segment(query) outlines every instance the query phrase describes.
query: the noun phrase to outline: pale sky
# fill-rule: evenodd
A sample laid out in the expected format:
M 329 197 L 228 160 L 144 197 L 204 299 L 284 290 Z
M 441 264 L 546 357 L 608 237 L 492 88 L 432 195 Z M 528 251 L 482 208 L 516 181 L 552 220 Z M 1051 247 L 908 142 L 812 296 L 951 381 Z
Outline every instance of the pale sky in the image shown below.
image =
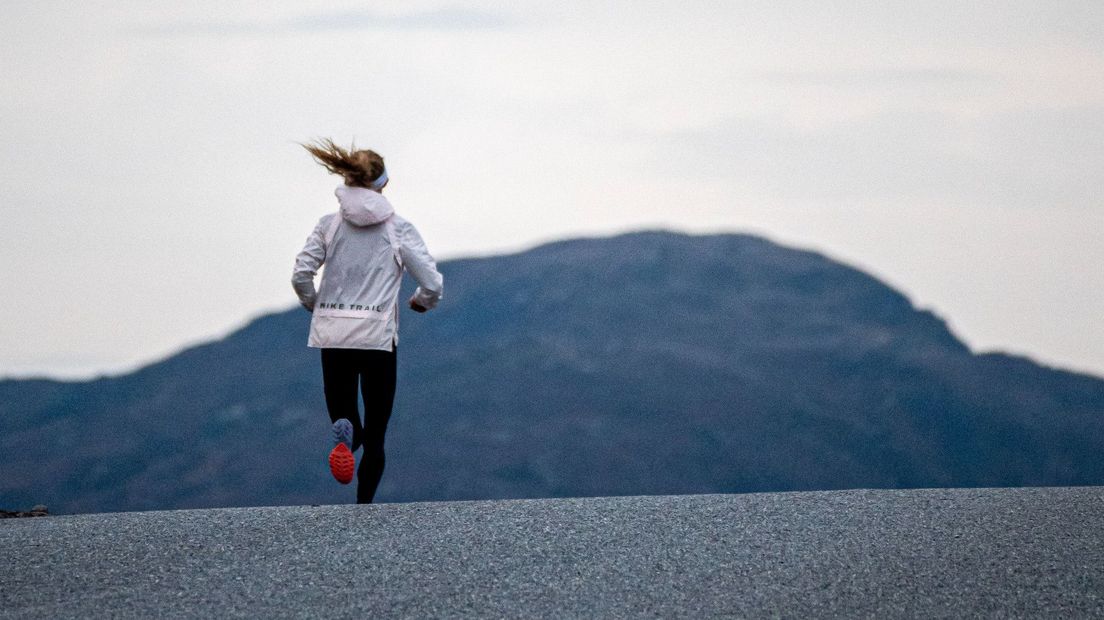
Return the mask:
M 1101 2 L 530 2 L 219 2 L 4 2 L 0 22 L 0 203 L 4 300 L 0 307 L 0 376 L 86 377 L 129 370 L 199 342 L 223 336 L 261 314 L 296 305 L 289 280 L 294 257 L 319 217 L 337 208 L 332 192 L 337 183 L 294 142 L 324 136 L 380 151 L 390 168 L 389 199 L 417 226 L 438 260 L 521 250 L 548 240 L 661 227 L 685 232 L 748 232 L 823 253 L 872 273 L 939 315 L 976 351 L 1000 350 L 1028 355 L 1043 363 L 1104 375 L 1104 8 Z

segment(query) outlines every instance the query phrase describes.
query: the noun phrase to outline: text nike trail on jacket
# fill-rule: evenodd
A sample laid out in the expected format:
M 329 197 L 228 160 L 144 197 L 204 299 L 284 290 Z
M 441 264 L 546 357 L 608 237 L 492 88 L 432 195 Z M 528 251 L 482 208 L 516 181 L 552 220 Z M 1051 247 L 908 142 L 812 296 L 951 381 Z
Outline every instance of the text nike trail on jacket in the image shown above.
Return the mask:
M 435 308 L 443 293 L 443 279 L 416 228 L 396 213 L 385 196 L 369 189 L 342 185 L 335 190 L 341 210 L 322 217 L 296 259 L 292 283 L 301 304 L 313 313 L 307 346 L 318 348 L 349 348 L 391 350 L 398 342 L 398 297 L 404 268 L 411 273 L 419 285 L 415 292 L 415 302 L 427 309 Z M 317 293 L 314 284 L 314 276 L 325 263 Z

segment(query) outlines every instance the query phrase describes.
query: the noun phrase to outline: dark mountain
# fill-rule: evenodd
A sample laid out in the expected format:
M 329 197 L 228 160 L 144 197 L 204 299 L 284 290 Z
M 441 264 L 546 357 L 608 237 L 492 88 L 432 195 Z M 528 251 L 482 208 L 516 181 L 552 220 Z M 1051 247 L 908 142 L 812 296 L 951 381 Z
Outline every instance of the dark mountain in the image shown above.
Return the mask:
M 663 232 L 644 232 L 608 238 L 560 241 L 514 255 L 444 262 L 446 295 L 440 307 L 427 315 L 401 314 L 398 398 L 388 438 L 388 467 L 378 496 L 381 501 L 827 489 L 866 487 L 1104 485 L 1104 381 L 1001 354 L 974 355 L 934 316 L 873 277 L 813 252 L 799 251 L 748 235 L 693 236 Z M 46 504 L 57 512 L 353 501 L 353 489 L 333 483 L 324 461 L 329 445 L 317 350 L 305 347 L 309 314 L 299 308 L 260 318 L 221 341 L 198 346 L 128 375 L 79 383 L 38 380 L 0 381 L 0 507 Z

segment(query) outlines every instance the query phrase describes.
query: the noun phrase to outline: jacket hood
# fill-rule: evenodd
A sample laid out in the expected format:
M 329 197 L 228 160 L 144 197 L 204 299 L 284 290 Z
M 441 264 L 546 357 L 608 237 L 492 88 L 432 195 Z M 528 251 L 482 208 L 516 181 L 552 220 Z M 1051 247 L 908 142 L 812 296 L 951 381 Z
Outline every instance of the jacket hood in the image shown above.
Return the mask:
M 375 191 L 365 188 L 341 185 L 334 191 L 339 201 L 341 216 L 349 223 L 358 226 L 367 226 L 380 223 L 392 216 L 395 210 L 385 196 Z

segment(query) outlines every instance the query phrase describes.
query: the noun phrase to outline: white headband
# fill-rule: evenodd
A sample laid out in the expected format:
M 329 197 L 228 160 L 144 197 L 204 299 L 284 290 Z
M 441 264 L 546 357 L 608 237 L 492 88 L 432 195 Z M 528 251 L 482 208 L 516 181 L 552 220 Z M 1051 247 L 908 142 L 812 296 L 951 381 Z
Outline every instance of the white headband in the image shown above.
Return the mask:
M 383 188 L 383 186 L 387 183 L 388 179 L 388 174 L 386 168 L 382 173 L 377 179 L 370 183 L 370 188 L 378 190 Z

